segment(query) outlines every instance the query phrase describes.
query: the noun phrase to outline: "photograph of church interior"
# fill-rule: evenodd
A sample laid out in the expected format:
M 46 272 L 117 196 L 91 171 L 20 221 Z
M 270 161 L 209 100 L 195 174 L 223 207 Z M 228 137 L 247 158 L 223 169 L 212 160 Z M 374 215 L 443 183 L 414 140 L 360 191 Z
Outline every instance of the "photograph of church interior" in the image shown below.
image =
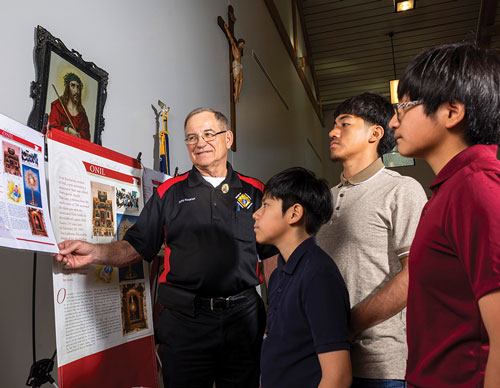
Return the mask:
M 424 113 L 427 102 L 414 85 L 448 60 L 438 54 L 419 64 L 417 56 L 437 46 L 474 41 L 466 50 L 500 50 L 500 0 L 121 0 L 68 2 L 27 0 L 2 3 L 0 81 L 0 113 L 41 132 L 48 120 L 54 128 L 128 156 L 139 159 L 144 167 L 179 176 L 153 194 L 155 202 L 147 212 L 165 206 L 185 209 L 152 216 L 158 224 L 170 217 L 172 231 L 166 229 L 166 239 L 180 236 L 166 253 L 163 284 L 151 292 L 152 307 L 136 297 L 127 314 L 152 314 L 156 343 L 166 342 L 166 311 L 176 316 L 224 311 L 250 298 L 267 311 L 266 339 L 261 318 L 253 351 L 233 344 L 230 360 L 247 351 L 255 354 L 250 372 L 240 363 L 219 366 L 213 356 L 201 357 L 206 350 L 193 350 L 193 362 L 212 364 L 201 373 L 182 365 L 184 353 L 156 345 L 154 387 L 313 387 L 341 387 L 399 387 L 412 386 L 441 387 L 478 386 L 500 387 L 500 332 L 490 324 L 500 316 L 500 303 L 492 313 L 482 301 L 500 289 L 500 216 L 488 226 L 496 228 L 485 255 L 496 263 L 496 278 L 476 292 L 474 277 L 463 282 L 474 289 L 473 305 L 482 330 L 482 350 L 472 349 L 479 361 L 459 361 L 449 370 L 452 357 L 435 366 L 437 378 L 418 361 L 407 355 L 406 338 L 421 319 L 416 312 L 406 314 L 409 255 L 410 290 L 423 295 L 426 284 L 412 280 L 410 247 L 426 201 L 433 201 L 436 172 L 434 161 L 415 152 L 402 156 L 406 140 L 393 140 L 381 156 L 376 147 L 393 123 L 397 131 L 419 113 L 424 124 L 434 120 Z M 39 252 L 35 263 L 32 252 L 0 247 L 4 271 L 0 301 L 4 311 L 0 323 L 0 386 L 141 387 L 139 380 L 97 384 L 91 375 L 122 368 L 111 361 L 81 369 L 77 384 L 65 384 L 57 362 L 52 255 Z M 329 184 L 333 201 L 318 233 L 300 229 L 314 239 L 301 239 L 286 256 L 277 238 L 252 227 L 270 219 L 275 200 L 284 205 L 285 182 L 274 180 L 263 200 L 261 183 L 291 167 L 302 167 Z M 302 307 L 290 299 L 305 292 L 298 284 L 303 280 L 312 294 L 323 283 L 287 267 L 301 249 L 309 249 L 295 269 L 304 270 L 306 256 L 317 246 L 334 259 L 322 272 L 340 274 L 324 288 L 345 297 L 323 302 L 319 293 Z M 41 33 L 62 44 L 70 54 L 75 49 L 91 70 L 63 74 L 54 82 L 47 63 L 37 55 L 37 39 Z M 341 153 L 342 131 L 357 120 L 374 130 L 366 142 L 375 157 L 360 168 L 360 159 Z M 141 227 L 129 229 L 124 242 L 134 255 L 131 262 L 155 253 L 159 233 L 138 230 L 151 224 L 138 217 Z M 308 306 L 327 310 L 331 302 L 338 310 L 337 347 L 329 345 L 314 312 Z M 279 225 L 283 234 L 295 229 L 314 212 L 308 205 L 294 205 L 280 213 L 278 224 L 297 209 L 299 216 Z M 116 205 L 106 224 L 96 210 L 94 234 L 117 236 Z M 208 264 L 198 257 L 214 255 L 234 252 L 214 286 L 214 264 Z M 448 124 L 456 113 L 458 121 L 469 117 L 460 98 L 451 92 L 450 99 L 437 102 L 449 106 Z M 181 316 L 175 342 L 184 336 L 214 339 L 205 323 L 198 336 Z M 394 248 L 389 255 L 395 264 L 375 264 L 380 240 Z M 379 124 L 369 117 L 376 103 L 389 109 L 389 117 Z M 310 348 L 314 356 L 297 369 L 290 355 Z M 29 372 L 36 360 L 53 358 L 54 363 L 48 371 Z M 132 336 L 141 332 L 131 319 L 119 332 Z M 19 160 L 4 150 L 4 168 L 15 169 Z M 63 98 L 64 86 L 76 89 L 83 101 Z M 471 235 L 487 233 L 478 222 L 463 228 Z M 238 262 L 238 249 L 254 253 L 244 266 Z M 190 231 L 178 223 L 197 222 L 203 217 L 213 217 Z M 196 281 L 201 287 L 168 287 L 168 283 Z M 500 187 L 500 169 L 495 163 L 491 187 Z M 474 141 L 485 153 L 499 141 Z M 384 312 L 386 317 L 360 317 L 370 308 Z M 393 310 L 383 304 L 399 291 L 400 296 Z M 487 364 L 488 335 L 497 342 Z M 455 271 L 452 265 L 435 267 L 442 275 Z M 169 306 L 176 298 L 190 300 L 180 308 Z M 500 215 L 499 197 L 491 196 L 495 214 Z M 404 187 L 387 190 L 395 176 Z M 74 268 L 70 258 L 59 256 L 66 268 Z M 356 236 L 348 247 L 341 246 L 351 232 Z M 457 348 L 465 344 L 443 342 L 442 347 Z M 190 380 L 209 373 L 204 384 Z M 448 331 L 460 331 L 450 317 Z M 457 278 L 445 276 L 458 292 Z M 212 250 L 205 240 L 220 238 Z M 95 198 L 94 209 L 109 201 Z M 436 80 L 436 93 L 448 93 Z M 217 157 L 217 171 L 206 160 Z M 349 218 L 343 215 L 344 206 L 352 206 Z M 422 353 L 426 341 L 412 345 Z M 53 54 L 53 64 L 68 60 Z M 366 101 L 345 101 L 361 94 Z M 405 94 L 398 99 L 397 79 Z M 410 63 L 414 63 L 411 76 L 404 73 Z M 211 108 L 188 117 L 198 107 Z M 220 112 L 228 119 L 225 123 L 212 111 Z M 363 183 L 384 178 L 369 188 Z M 292 203 L 303 200 L 291 193 Z M 440 309 L 453 310 L 452 302 Z M 334 313 L 323 312 L 320 321 Z M 221 214 L 230 206 L 230 216 Z M 395 381 L 404 385 L 383 385 Z M 476 83 L 468 91 L 482 87 Z

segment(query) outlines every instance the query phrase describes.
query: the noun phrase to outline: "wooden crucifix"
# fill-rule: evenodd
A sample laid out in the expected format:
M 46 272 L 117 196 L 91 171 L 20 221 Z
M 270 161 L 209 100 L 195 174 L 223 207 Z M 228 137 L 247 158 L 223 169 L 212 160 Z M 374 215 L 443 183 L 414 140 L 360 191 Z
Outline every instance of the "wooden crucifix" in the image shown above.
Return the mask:
M 225 34 L 229 44 L 229 59 L 230 81 L 230 110 L 231 115 L 230 119 L 234 140 L 231 149 L 236 152 L 236 128 L 235 105 L 239 100 L 243 80 L 242 65 L 243 47 L 245 43 L 244 39 L 240 39 L 236 40 L 234 36 L 234 23 L 236 20 L 232 6 L 228 5 L 228 23 L 224 22 L 222 17 L 218 16 L 217 21 L 219 26 Z

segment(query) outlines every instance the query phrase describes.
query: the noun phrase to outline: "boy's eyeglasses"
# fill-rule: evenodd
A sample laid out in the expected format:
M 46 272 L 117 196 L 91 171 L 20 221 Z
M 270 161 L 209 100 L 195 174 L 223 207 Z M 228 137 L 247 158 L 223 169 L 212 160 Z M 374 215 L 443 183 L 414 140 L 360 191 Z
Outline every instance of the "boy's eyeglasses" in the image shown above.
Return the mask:
M 216 136 L 223 133 L 227 132 L 227 130 L 222 130 L 224 131 L 214 132 L 205 132 L 200 135 L 194 134 L 190 134 L 185 137 L 185 143 L 189 145 L 193 145 L 198 143 L 200 137 L 206 142 L 210 142 L 214 140 L 215 140 Z
M 392 105 L 396 114 L 398 121 L 401 121 L 401 119 L 403 115 L 404 114 L 400 113 L 400 108 L 401 110 L 408 107 L 418 106 L 417 105 L 422 105 L 422 101 L 421 100 L 418 100 L 414 101 L 404 102 L 393 104 Z

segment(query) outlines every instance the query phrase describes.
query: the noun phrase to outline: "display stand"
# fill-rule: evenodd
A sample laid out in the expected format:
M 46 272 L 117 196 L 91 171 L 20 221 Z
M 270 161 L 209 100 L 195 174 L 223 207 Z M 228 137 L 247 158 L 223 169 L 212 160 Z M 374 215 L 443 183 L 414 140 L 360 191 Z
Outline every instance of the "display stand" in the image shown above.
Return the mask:
M 32 341 L 33 361 L 26 384 L 28 386 L 35 388 L 41 387 L 44 383 L 50 383 L 58 388 L 51 374 L 54 366 L 54 361 L 56 354 L 56 349 L 50 359 L 46 359 L 36 360 L 36 285 L 37 263 L 37 252 L 34 252 L 33 263 L 33 272 L 32 295 Z

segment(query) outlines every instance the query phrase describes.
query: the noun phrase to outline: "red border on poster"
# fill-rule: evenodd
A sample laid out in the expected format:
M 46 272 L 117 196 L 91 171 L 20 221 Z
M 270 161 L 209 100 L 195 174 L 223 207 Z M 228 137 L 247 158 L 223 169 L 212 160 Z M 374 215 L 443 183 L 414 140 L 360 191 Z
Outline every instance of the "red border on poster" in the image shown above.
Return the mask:
M 139 162 L 135 159 L 112 150 L 77 137 L 56 129 L 52 129 L 47 134 L 48 138 L 58 142 L 64 144 L 77 148 L 89 153 L 106 158 L 119 163 L 138 169 L 143 169 Z
M 41 151 L 41 147 L 40 146 L 33 143 L 13 134 L 3 129 L 0 129 L 0 136 L 7 138 L 22 144 L 36 150 L 37 151 Z
M 132 184 L 136 184 L 141 185 L 141 178 L 130 175 L 117 172 L 111 169 L 106 168 L 98 165 L 82 161 L 84 165 L 87 172 L 96 175 Z
M 84 388 L 136 387 L 153 388 L 159 388 L 157 373 L 154 342 L 154 336 L 149 336 L 140 339 L 125 343 L 101 352 L 96 353 L 72 362 L 58 368 L 59 382 L 59 387 Z

